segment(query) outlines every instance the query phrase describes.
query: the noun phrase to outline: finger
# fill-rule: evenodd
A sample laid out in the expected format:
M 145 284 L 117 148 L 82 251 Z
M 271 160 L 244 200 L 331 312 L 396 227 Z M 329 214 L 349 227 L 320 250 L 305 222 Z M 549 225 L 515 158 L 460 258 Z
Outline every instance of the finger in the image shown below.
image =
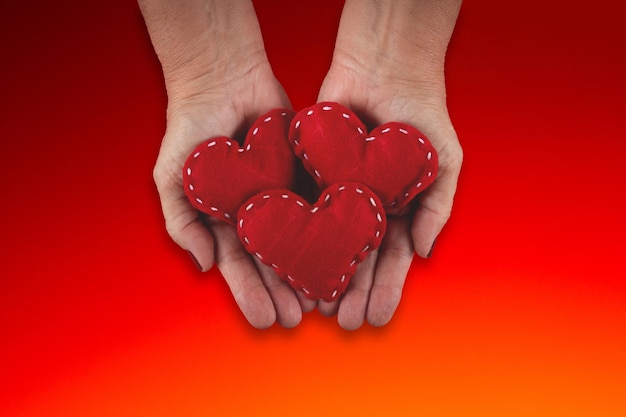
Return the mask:
M 455 193 L 462 162 L 462 151 L 457 141 L 451 141 L 446 148 L 442 149 L 439 155 L 439 173 L 437 178 L 431 186 L 421 195 L 420 202 L 414 216 L 411 231 L 414 248 L 419 256 L 426 258 L 430 255 L 436 238 L 450 217 Z
M 272 300 L 276 313 L 278 323 L 284 327 L 288 328 L 292 328 L 298 325 L 302 319 L 302 310 L 297 297 L 293 289 L 284 281 L 270 268 L 260 262 L 257 258 L 253 258 L 262 280 Z
M 154 171 L 154 180 L 159 194 L 168 234 L 180 247 L 188 251 L 201 271 L 206 271 L 212 268 L 214 261 L 214 242 L 213 237 L 208 229 L 199 218 L 199 214 L 189 203 L 183 191 L 181 172 L 172 172 L 161 163 L 157 162 Z
M 276 321 L 276 311 L 271 298 L 252 259 L 242 246 L 237 237 L 236 229 L 232 226 L 223 223 L 213 225 L 212 230 L 214 234 L 216 245 L 215 260 L 217 265 L 228 285 L 240 309 L 250 324 L 257 328 L 268 328 Z
M 373 251 L 357 268 L 357 271 L 351 279 L 348 287 L 340 302 L 338 313 L 338 322 L 341 327 L 347 330 L 355 330 L 362 326 L 365 320 L 368 303 L 373 282 L 377 259 L 377 251 Z
M 296 295 L 300 304 L 302 312 L 306 313 L 310 312 L 314 310 L 317 304 L 318 303 L 314 300 L 308 299 L 304 294 L 298 291 L 296 291 Z
M 339 300 L 328 302 L 325 301 L 320 299 L 317 303 L 318 311 L 323 315 L 327 317 L 331 317 L 336 315 L 338 311 L 339 305 Z
M 386 234 L 379 252 L 373 284 L 370 294 L 367 312 L 367 321 L 374 326 L 383 326 L 390 321 L 400 302 L 403 287 L 414 255 L 409 226 L 410 219 L 405 217 L 388 220 Z

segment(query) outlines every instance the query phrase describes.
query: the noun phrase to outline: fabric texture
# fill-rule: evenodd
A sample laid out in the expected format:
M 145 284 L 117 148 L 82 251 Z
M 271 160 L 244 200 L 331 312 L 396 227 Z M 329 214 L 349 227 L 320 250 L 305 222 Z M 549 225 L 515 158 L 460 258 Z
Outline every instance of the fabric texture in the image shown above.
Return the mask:
M 428 187 L 436 177 L 438 164 L 436 151 L 426 136 L 412 126 L 397 122 L 389 122 L 375 128 L 369 133 L 364 123 L 350 110 L 341 104 L 330 102 L 322 102 L 306 108 L 296 114 L 290 127 L 289 138 L 296 154 L 302 161 L 306 169 L 322 189 L 341 181 L 353 181 L 360 182 L 373 190 L 383 202 L 384 207 L 389 213 L 397 211 L 404 207 L 417 195 Z
M 266 189 L 279 188 L 291 189 L 295 184 L 297 160 L 287 139 L 289 125 L 295 112 L 285 109 L 275 109 L 257 119 L 250 128 L 242 146 L 237 141 L 226 137 L 217 137 L 204 141 L 190 154 L 183 168 L 184 190 L 191 204 L 199 211 L 234 225 L 239 208 L 245 201 L 257 193 Z
M 331 301 L 338 299 L 345 290 L 359 263 L 363 261 L 369 253 L 379 247 L 386 231 L 386 216 L 381 202 L 371 190 L 359 183 L 344 182 L 333 185 L 322 192 L 318 201 L 311 206 L 301 197 L 286 190 L 272 190 L 258 194 L 246 202 L 239 211 L 237 228 L 240 239 L 247 251 L 270 267 L 296 290 L 313 300 L 321 299 Z
M 243 144 L 226 137 L 212 138 L 199 145 L 189 156 L 182 170 L 185 192 L 191 204 L 200 211 L 236 226 L 240 240 L 248 252 L 273 269 L 281 278 L 310 299 L 337 300 L 346 289 L 358 265 L 372 251 L 379 247 L 385 234 L 387 214 L 395 214 L 432 183 L 437 175 L 437 154 L 429 140 L 414 127 L 398 122 L 389 122 L 368 132 L 364 123 L 351 111 L 338 103 L 324 102 L 306 108 L 297 113 L 284 109 L 276 109 L 260 117 L 250 128 Z

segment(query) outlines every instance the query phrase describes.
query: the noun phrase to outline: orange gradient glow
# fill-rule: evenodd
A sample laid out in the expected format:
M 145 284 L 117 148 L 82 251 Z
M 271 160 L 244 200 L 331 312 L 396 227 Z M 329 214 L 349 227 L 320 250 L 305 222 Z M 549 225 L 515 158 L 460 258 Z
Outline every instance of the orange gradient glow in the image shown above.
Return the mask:
M 626 33 L 622 2 L 608 1 L 596 6 L 568 1 L 510 3 L 490 0 L 464 3 L 447 61 L 449 108 L 466 155 L 454 211 L 429 260 L 415 259 L 398 311 L 389 326 L 346 332 L 333 319 L 309 312 L 297 329 L 254 330 L 244 321 L 218 271 L 201 274 L 165 232 L 151 172 L 165 127 L 166 100 L 161 72 L 135 2 L 12 2 L 0 5 L 2 97 L 0 156 L 1 205 L 0 320 L 0 416 L 194 416 L 259 415 L 590 416 L 616 417 L 626 415 L 626 283 L 624 199 Z M 255 2 L 272 67 L 298 109 L 312 103 L 329 64 L 342 3 L 331 1 L 296 1 Z

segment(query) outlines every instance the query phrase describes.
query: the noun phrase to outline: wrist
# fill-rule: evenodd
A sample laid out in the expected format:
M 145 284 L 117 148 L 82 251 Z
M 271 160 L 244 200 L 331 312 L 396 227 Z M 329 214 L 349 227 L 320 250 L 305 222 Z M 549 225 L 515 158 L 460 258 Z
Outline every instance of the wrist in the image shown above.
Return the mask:
M 154 47 L 162 67 L 169 99 L 177 101 L 202 91 L 217 91 L 243 75 L 259 66 L 268 65 L 260 30 L 254 9 L 250 0 L 235 0 L 226 2 L 218 0 L 187 0 L 174 2 L 162 0 L 138 0 Z
M 453 30 L 460 5 L 460 0 L 431 1 L 427 0 L 346 0 L 336 41 L 333 63 L 363 76 L 391 81 L 413 83 L 428 80 L 443 82 L 443 73 L 446 50 Z

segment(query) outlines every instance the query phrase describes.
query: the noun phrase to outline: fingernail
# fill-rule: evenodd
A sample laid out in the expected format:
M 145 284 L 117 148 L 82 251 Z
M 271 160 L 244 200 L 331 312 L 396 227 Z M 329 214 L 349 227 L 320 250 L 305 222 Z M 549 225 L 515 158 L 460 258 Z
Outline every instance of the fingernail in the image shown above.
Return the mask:
M 203 272 L 203 268 L 191 251 L 187 251 L 187 252 L 194 264 L 200 272 Z
M 435 239 L 432 244 L 430 249 L 426 257 L 427 259 L 431 257 L 432 255 L 433 250 L 436 243 L 436 239 Z

